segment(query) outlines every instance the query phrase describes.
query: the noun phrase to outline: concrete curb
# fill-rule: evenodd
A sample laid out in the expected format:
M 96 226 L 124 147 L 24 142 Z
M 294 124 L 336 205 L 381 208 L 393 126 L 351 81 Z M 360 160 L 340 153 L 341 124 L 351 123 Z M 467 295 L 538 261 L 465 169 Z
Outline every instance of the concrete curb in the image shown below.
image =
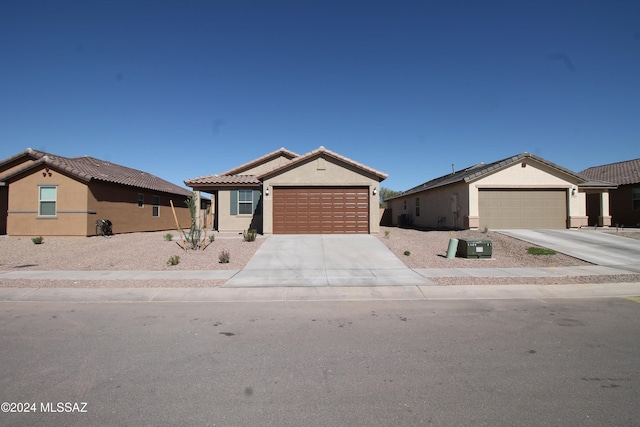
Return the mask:
M 422 301 L 449 300 L 529 299 L 588 298 L 602 298 L 640 296 L 640 283 L 631 283 L 584 284 L 566 285 L 524 285 L 412 286 L 342 287 L 281 287 L 259 288 L 70 288 L 0 288 L 0 303 L 31 302 L 53 303 L 60 302 L 96 303 L 148 303 L 231 302 L 292 302 L 315 301 Z

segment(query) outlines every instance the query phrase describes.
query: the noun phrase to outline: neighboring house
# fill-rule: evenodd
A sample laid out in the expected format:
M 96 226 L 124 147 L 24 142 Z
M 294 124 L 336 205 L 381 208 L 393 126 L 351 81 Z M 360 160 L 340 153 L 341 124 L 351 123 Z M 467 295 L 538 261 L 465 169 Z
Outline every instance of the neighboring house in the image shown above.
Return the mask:
M 264 234 L 286 234 L 379 233 L 379 184 L 387 175 L 321 147 L 304 155 L 299 155 L 283 148 L 251 161 L 219 175 L 212 175 L 186 180 L 185 184 L 195 190 L 212 194 L 214 202 L 214 228 L 222 232 L 238 232 L 248 229 L 255 229 Z
M 609 181 L 618 185 L 617 189 L 610 191 L 610 201 L 609 199 L 611 217 L 612 224 L 617 226 L 640 227 L 640 159 L 632 160 L 598 166 L 591 167 L 579 173 L 589 179 Z M 587 199 L 587 212 L 590 224 L 596 223 L 599 212 L 599 205 L 598 200 L 589 195 Z
M 616 188 L 615 184 L 599 181 L 591 181 L 587 178 L 532 154 L 524 153 L 489 164 L 479 164 L 426 182 L 387 200 L 394 225 L 439 229 L 562 228 L 574 228 L 588 225 L 586 210 L 586 194 L 593 194 L 598 198 L 602 211 L 599 220 L 603 227 L 612 223 L 608 211 L 608 191 Z
M 185 201 L 193 192 L 147 173 L 91 157 L 80 157 L 68 158 L 30 149 L 0 162 L 0 232 L 13 236 L 90 236 L 96 234 L 96 221 L 106 219 L 111 220 L 113 233 L 121 233 L 175 229 L 176 225 L 170 205 L 172 200 L 181 227 L 188 228 L 192 219 Z

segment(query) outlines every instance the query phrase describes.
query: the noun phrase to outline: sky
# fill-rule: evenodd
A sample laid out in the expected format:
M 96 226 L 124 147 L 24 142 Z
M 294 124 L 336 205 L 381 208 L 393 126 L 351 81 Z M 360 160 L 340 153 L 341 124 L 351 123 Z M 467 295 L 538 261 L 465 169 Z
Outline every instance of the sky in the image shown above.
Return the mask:
M 67 157 L 87 155 L 151 173 L 181 186 L 186 179 L 223 172 L 283 147 L 302 155 L 321 146 L 389 175 L 381 186 L 398 191 L 481 162 L 489 163 L 527 151 L 578 173 L 586 168 L 640 157 L 640 1 L 634 0 L 441 1 L 333 0 L 183 0 L 0 0 L 0 160 L 32 148 Z

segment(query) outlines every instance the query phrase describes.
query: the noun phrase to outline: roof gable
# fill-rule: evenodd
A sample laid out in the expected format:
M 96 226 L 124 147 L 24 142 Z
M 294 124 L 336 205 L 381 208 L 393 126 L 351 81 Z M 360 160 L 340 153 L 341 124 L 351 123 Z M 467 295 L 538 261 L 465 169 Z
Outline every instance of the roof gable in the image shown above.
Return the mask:
M 317 149 L 310 152 L 302 156 L 296 158 L 287 164 L 257 176 L 260 180 L 280 174 L 312 159 L 322 156 L 327 156 L 339 162 L 350 166 L 360 170 L 366 173 L 377 177 L 379 181 L 386 179 L 388 175 L 382 172 L 381 172 L 333 152 L 321 146 Z
M 88 156 L 69 158 L 55 155 L 31 149 L 27 149 L 21 154 L 10 159 L 18 158 L 22 156 L 32 157 L 35 161 L 12 171 L 5 179 L 18 175 L 43 165 L 86 182 L 94 180 L 113 184 L 117 184 L 155 191 L 188 196 L 192 193 L 188 190 L 148 173 Z
M 640 183 L 640 158 L 631 160 L 591 167 L 579 173 L 589 179 L 607 181 L 620 185 Z
M 291 160 L 299 157 L 299 155 L 283 147 L 254 160 L 234 168 L 219 175 L 237 175 L 252 174 L 247 172 L 260 167 L 260 166 L 280 158 L 286 163 Z

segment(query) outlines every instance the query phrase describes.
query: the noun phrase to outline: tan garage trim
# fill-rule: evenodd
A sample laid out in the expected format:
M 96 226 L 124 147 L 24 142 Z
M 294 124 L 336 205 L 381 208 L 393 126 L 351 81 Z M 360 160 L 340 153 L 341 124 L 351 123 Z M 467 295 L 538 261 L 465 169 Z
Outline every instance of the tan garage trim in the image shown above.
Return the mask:
M 369 193 L 367 187 L 273 187 L 273 234 L 340 234 L 369 233 Z
M 560 229 L 567 228 L 567 191 L 563 189 L 547 189 L 543 190 L 527 189 L 479 189 L 479 222 L 480 228 L 488 227 L 490 229 L 521 228 L 553 228 Z

